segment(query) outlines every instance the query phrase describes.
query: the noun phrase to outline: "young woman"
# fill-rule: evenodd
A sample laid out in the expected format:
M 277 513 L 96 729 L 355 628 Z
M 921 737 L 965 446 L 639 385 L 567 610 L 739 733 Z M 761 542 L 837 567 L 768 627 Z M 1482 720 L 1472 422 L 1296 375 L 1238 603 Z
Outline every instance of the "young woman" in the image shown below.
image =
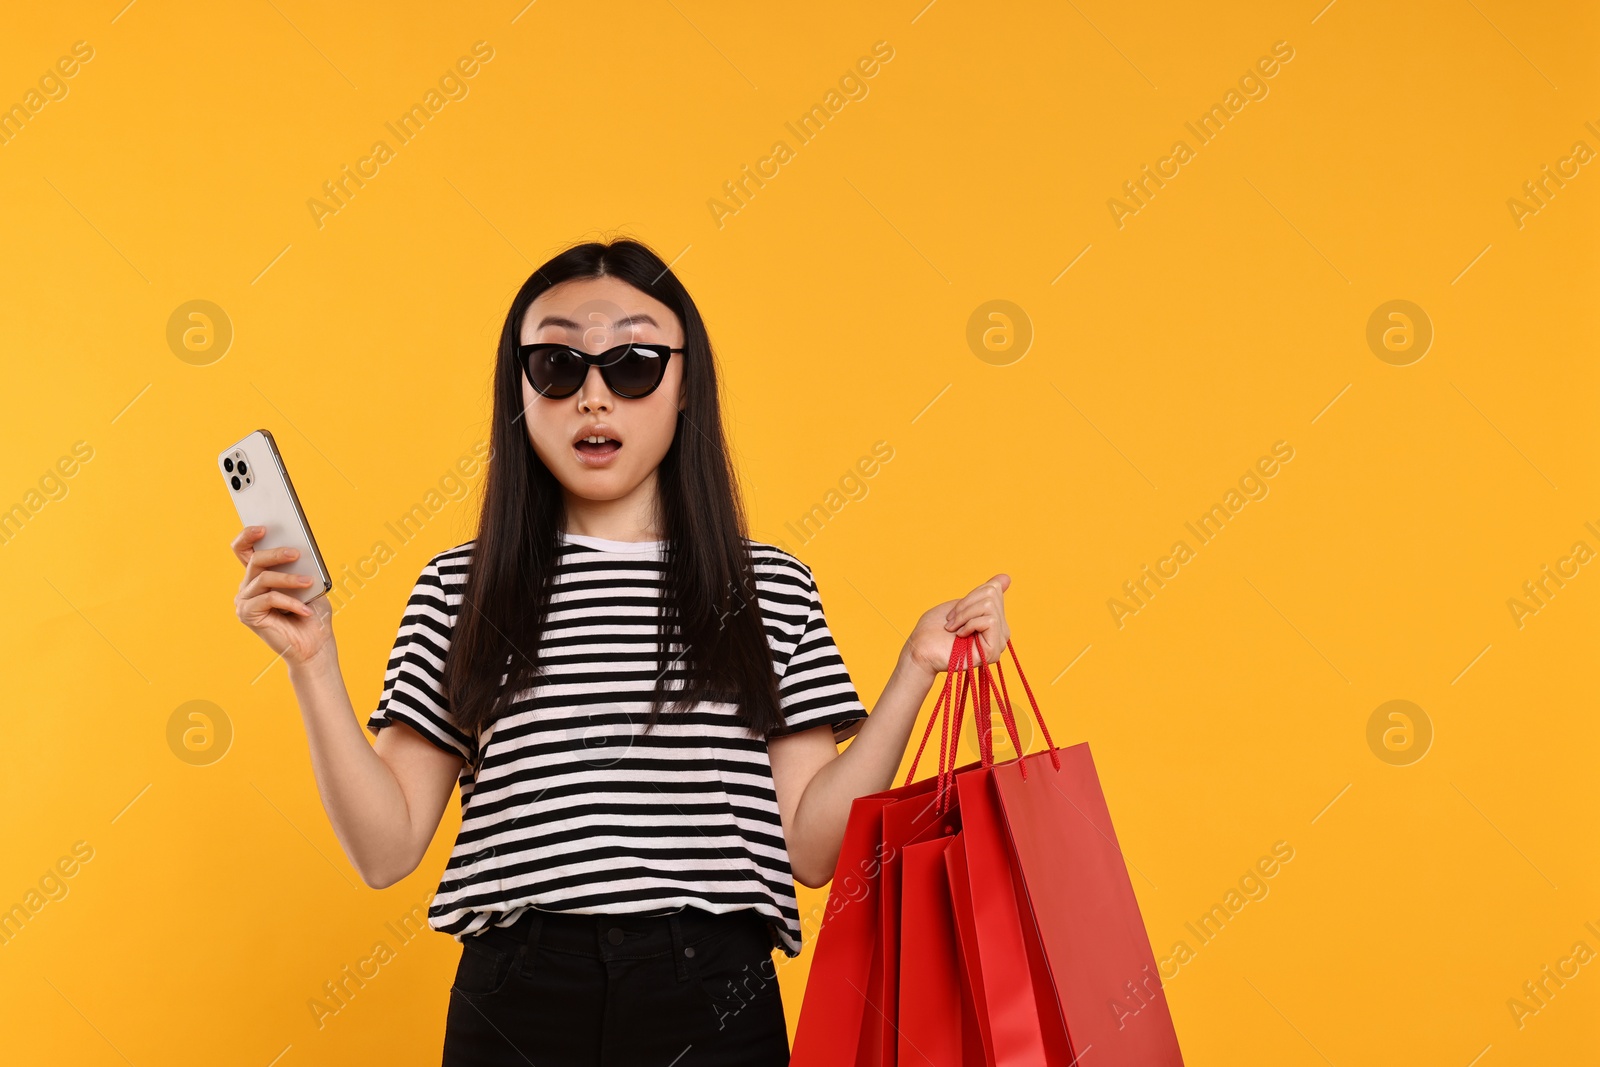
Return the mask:
M 459 782 L 462 826 L 429 911 L 430 925 L 463 943 L 446 1022 L 444 1064 L 768 1065 L 788 1062 L 785 1019 L 771 953 L 798 956 L 802 935 L 793 882 L 819 888 L 831 878 L 853 798 L 891 786 L 919 710 L 959 635 L 978 634 L 985 659 L 997 661 L 1010 633 L 1003 613 L 1004 573 L 918 619 L 870 717 L 831 637 L 811 570 L 787 551 L 750 539 L 724 437 L 713 349 L 697 307 L 666 263 L 638 242 L 575 245 L 536 270 L 514 298 L 499 342 L 485 498 L 475 540 L 430 559 L 410 595 L 366 741 L 341 676 L 326 598 L 307 606 L 288 593 L 306 581 L 272 569 L 294 557 L 247 527 L 232 544 L 246 570 L 235 601 L 239 619 L 285 659 L 304 720 L 318 790 L 340 844 L 368 886 L 386 888 L 417 868 Z

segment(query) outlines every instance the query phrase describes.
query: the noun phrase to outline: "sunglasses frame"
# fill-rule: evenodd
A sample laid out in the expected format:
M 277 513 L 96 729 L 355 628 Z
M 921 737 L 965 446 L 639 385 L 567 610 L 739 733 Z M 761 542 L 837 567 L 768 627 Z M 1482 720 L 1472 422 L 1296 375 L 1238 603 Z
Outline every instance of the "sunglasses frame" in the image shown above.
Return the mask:
M 655 391 L 664 379 L 667 366 L 673 353 L 685 353 L 685 348 L 673 348 L 661 343 L 628 342 L 597 353 L 588 353 L 570 345 L 557 342 L 536 342 L 517 345 L 517 354 L 525 379 L 540 395 L 550 399 L 564 399 L 576 394 L 586 379 L 588 367 L 598 367 L 605 385 L 617 396 L 626 399 L 642 399 Z M 540 389 L 529 371 L 530 358 L 538 352 L 550 349 L 564 349 L 586 363 L 584 375 L 570 391 L 557 394 Z M 635 348 L 647 350 L 660 359 L 660 373 L 655 382 L 644 393 L 630 394 L 619 391 L 612 383 L 610 371 L 627 351 Z

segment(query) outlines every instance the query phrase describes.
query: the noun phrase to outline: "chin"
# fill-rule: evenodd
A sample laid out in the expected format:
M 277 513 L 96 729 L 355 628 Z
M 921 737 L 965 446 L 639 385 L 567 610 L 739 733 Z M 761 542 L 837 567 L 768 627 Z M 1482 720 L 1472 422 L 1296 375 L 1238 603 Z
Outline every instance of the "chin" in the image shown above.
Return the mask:
M 627 496 L 638 484 L 619 472 L 579 470 L 562 482 L 568 492 L 583 499 L 595 501 L 610 501 Z

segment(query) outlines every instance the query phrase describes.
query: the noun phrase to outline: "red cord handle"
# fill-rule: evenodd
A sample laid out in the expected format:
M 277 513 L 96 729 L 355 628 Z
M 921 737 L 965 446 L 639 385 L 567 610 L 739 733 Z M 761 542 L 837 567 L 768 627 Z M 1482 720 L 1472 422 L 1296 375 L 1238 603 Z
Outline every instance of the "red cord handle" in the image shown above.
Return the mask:
M 1023 753 L 1014 713 L 1004 677 L 1003 659 L 993 664 L 998 673 L 998 688 L 992 676 L 979 638 L 975 633 L 954 638 L 944 684 L 905 779 L 905 785 L 913 780 L 918 763 L 937 723 L 942 728 L 935 799 L 938 812 L 948 811 L 953 802 L 954 775 L 958 761 L 959 736 L 969 692 L 976 688 L 975 729 L 977 733 L 981 765 L 987 768 L 994 765 L 990 700 L 994 699 L 1013 747 L 1020 757 Z M 1055 769 L 1061 768 L 1059 755 L 1012 642 L 1008 638 L 1007 645 L 1029 700 L 1030 707 L 1044 737 Z M 1022 777 L 1026 778 L 1026 764 L 1018 766 Z M 969 662 L 976 649 L 978 664 Z
M 956 686 L 956 698 L 964 708 L 966 698 L 966 664 L 970 640 L 958 636 L 953 643 L 944 684 L 905 779 L 905 784 L 909 784 L 914 778 L 917 766 L 936 725 L 942 725 L 936 800 L 942 813 L 946 776 L 944 771 L 949 753 L 949 733 L 952 687 L 959 674 L 960 684 Z

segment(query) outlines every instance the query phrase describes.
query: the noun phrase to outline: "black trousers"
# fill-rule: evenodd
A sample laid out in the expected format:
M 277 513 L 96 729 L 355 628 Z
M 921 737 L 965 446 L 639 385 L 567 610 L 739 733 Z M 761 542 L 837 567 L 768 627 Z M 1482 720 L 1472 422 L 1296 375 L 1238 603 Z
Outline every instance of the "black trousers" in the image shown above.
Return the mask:
M 766 919 L 751 910 L 718 915 L 687 907 L 671 913 L 648 915 L 575 915 L 529 908 L 514 925 L 467 936 L 451 993 L 443 1051 L 443 1067 L 699 1067 L 788 1065 L 789 1051 L 784 1011 L 772 957 L 773 941 Z

